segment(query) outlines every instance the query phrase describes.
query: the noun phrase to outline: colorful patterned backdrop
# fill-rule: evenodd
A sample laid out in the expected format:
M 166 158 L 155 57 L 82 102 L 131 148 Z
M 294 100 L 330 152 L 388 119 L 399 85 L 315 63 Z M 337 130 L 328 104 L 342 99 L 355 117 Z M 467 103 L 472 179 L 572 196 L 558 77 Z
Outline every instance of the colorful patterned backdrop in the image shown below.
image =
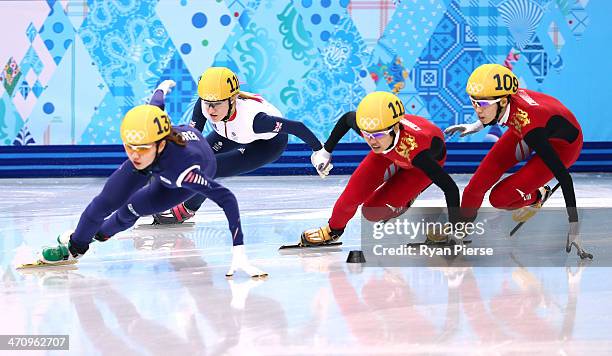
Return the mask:
M 393 90 L 402 98 L 408 111 L 428 118 L 443 127 L 476 119 L 463 88 L 471 70 L 482 63 L 493 62 L 508 65 L 518 74 L 524 87 L 547 92 L 561 99 L 581 119 L 587 141 L 612 141 L 612 130 L 605 104 L 612 96 L 609 71 L 598 73 L 599 68 L 607 68 L 612 30 L 605 16 L 612 11 L 612 2 L 580 0 L 308 0 L 283 1 L 261 0 L 63 0 L 0 2 L 1 23 L 0 62 L 3 66 L 0 81 L 0 145 L 67 144 L 118 144 L 121 115 L 133 106 L 145 102 L 161 79 L 174 79 L 179 86 L 169 95 L 167 109 L 176 124 L 188 122 L 196 97 L 197 78 L 208 65 L 225 65 L 237 73 L 245 90 L 259 93 L 280 108 L 287 118 L 303 121 L 324 139 L 341 113 L 354 108 L 365 94 L 374 90 Z M 501 130 L 497 128 L 463 140 L 494 140 Z M 345 141 L 359 140 L 352 133 Z

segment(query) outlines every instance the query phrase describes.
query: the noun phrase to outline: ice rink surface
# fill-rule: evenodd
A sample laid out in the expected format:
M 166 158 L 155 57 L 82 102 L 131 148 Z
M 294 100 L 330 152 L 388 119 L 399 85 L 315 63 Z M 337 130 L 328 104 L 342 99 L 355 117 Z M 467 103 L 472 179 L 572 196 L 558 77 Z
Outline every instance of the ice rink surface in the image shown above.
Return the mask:
M 105 179 L 1 179 L 0 222 L 0 334 L 69 334 L 71 354 L 146 355 L 175 355 L 364 354 L 597 355 L 612 354 L 612 267 L 525 267 L 521 266 L 444 268 L 419 267 L 403 268 L 365 267 L 344 263 L 349 250 L 360 248 L 359 214 L 348 225 L 341 248 L 278 253 L 279 245 L 296 242 L 302 230 L 325 224 L 334 203 L 347 182 L 348 176 L 332 176 L 325 180 L 314 177 L 240 177 L 222 180 L 238 196 L 247 252 L 253 264 L 271 274 L 266 281 L 255 281 L 240 273 L 228 281 L 224 276 L 231 260 L 231 242 L 224 215 L 213 203 L 207 202 L 193 220 L 195 225 L 158 229 L 146 227 L 152 218 L 142 218 L 137 228 L 118 234 L 106 243 L 95 243 L 76 266 L 17 271 L 13 265 L 27 260 L 44 245 L 53 245 L 58 233 L 75 227 L 82 210 L 99 191 Z M 612 207 L 612 174 L 573 174 L 579 207 Z M 441 206 L 445 200 L 437 187 L 431 187 L 417 199 L 415 206 Z M 546 205 L 564 206 L 560 190 Z M 454 175 L 462 190 L 470 175 Z M 31 350 L 5 354 L 44 354 Z M 596 256 L 597 246 L 590 246 Z

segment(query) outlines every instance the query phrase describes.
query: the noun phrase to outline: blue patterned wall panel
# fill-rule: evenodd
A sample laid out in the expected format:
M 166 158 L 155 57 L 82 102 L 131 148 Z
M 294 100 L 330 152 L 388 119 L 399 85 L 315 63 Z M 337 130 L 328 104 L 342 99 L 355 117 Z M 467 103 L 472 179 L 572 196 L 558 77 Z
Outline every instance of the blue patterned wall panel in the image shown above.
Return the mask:
M 605 68 L 612 51 L 608 43 L 612 33 L 606 17 L 612 10 L 612 2 L 577 0 L 237 0 L 110 0 L 29 2 L 24 0 L 1 4 L 8 14 L 11 8 L 28 9 L 31 19 L 6 17 L 4 27 L 18 29 L 0 39 L 0 145 L 61 144 L 118 144 L 118 128 L 123 114 L 133 106 L 147 101 L 156 85 L 164 79 L 177 80 L 177 88 L 167 97 L 167 109 L 175 124 L 188 122 L 196 97 L 198 75 L 210 65 L 225 65 L 237 72 L 244 89 L 262 94 L 289 118 L 304 121 L 323 140 L 331 130 L 338 116 L 348 110 L 354 110 L 362 97 L 372 90 L 392 90 L 403 100 L 408 112 L 426 117 L 443 127 L 476 119 L 463 89 L 470 72 L 481 63 L 496 62 L 514 69 L 524 87 L 549 93 L 560 98 L 580 118 L 587 140 L 612 141 L 612 128 L 609 116 L 596 108 L 612 96 L 612 88 L 593 69 Z M 498 136 L 497 128 L 455 141 L 485 141 Z M 344 142 L 361 141 L 353 133 Z

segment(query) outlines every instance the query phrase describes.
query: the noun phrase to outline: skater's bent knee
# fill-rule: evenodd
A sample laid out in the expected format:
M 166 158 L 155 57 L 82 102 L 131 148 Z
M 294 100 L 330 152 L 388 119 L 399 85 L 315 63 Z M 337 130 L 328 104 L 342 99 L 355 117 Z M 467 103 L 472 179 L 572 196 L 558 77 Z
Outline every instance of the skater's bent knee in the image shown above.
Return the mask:
M 380 211 L 377 212 L 376 210 L 380 210 L 381 208 L 368 207 L 364 206 L 362 208 L 362 214 L 363 218 L 371 222 L 376 222 L 380 220 L 382 220 L 378 217 L 381 216 Z
M 512 204 L 516 199 L 516 193 L 513 193 L 505 189 L 493 188 L 489 196 L 489 201 L 491 205 L 495 208 L 500 209 L 510 209 L 514 205 Z
M 367 206 L 362 206 L 362 216 L 367 220 L 371 222 L 377 222 L 394 218 L 399 216 L 403 214 L 408 208 L 379 207 Z

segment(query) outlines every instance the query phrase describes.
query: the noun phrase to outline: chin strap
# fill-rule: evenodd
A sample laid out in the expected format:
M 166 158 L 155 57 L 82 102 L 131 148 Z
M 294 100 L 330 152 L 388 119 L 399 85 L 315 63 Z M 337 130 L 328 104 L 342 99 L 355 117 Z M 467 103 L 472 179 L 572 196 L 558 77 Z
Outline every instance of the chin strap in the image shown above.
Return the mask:
M 488 123 L 482 125 L 485 127 L 492 126 L 493 126 L 497 124 L 501 113 L 502 111 L 501 105 L 498 105 L 497 110 L 495 117 L 496 118 Z
M 397 145 L 399 136 L 400 133 L 396 134 L 395 130 L 394 130 L 389 134 L 393 137 L 393 141 L 392 142 L 387 149 L 384 150 L 383 153 L 387 153 L 389 152 Z M 399 131 L 401 131 L 403 129 L 401 125 L 399 127 Z
M 233 104 L 232 103 L 231 97 L 227 99 L 229 105 L 228 112 L 224 118 L 223 117 L 222 122 L 226 122 L 229 121 L 229 120 L 232 115 Z
M 510 103 L 509 100 L 510 100 L 508 96 L 507 98 L 508 102 L 506 106 L 507 107 L 502 108 L 501 105 L 500 106 L 498 102 L 495 118 L 495 119 L 490 122 L 486 124 L 483 124 L 484 127 L 492 126 L 497 125 L 500 119 L 500 115 L 502 115 L 502 111 L 504 111 L 505 114 L 505 110 L 509 108 Z

